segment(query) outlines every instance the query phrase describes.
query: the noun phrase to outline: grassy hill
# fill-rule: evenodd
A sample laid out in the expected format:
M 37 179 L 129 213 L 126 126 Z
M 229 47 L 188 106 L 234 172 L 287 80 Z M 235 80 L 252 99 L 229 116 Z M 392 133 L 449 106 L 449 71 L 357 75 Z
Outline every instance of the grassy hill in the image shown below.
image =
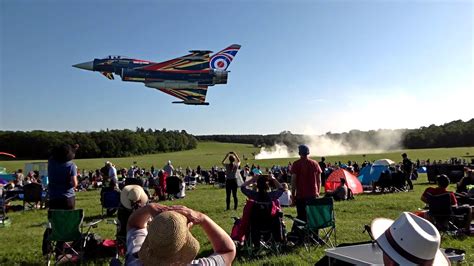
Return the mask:
M 244 157 L 248 158 L 241 163 L 255 164 L 264 167 L 270 167 L 273 165 L 286 165 L 296 159 L 294 158 L 259 160 L 254 160 L 252 153 L 258 153 L 260 149 L 247 144 L 237 144 L 213 142 L 199 142 L 197 149 L 186 151 L 117 158 L 79 159 L 74 160 L 78 167 L 82 169 L 94 170 L 103 166 L 105 161 L 112 161 L 119 168 L 127 168 L 135 162 L 141 167 L 149 168 L 153 165 L 158 168 L 164 166 L 168 160 L 172 160 L 174 166 L 186 168 L 188 166 L 195 168 L 198 164 L 205 168 L 209 168 L 214 165 L 219 165 L 227 152 L 234 151 L 243 159 Z M 365 160 L 371 161 L 383 158 L 387 158 L 397 162 L 401 161 L 401 153 L 405 151 L 412 160 L 420 159 L 441 160 L 445 160 L 454 157 L 471 156 L 465 158 L 470 159 L 474 154 L 474 147 L 444 149 L 446 148 L 430 149 L 408 150 L 393 151 L 385 153 L 361 155 L 363 154 L 336 156 L 326 156 L 328 162 L 334 163 L 335 161 L 347 162 L 348 160 L 361 162 Z M 42 160 L 33 161 L 31 160 L 10 160 L 4 161 L 0 160 L 0 166 L 5 167 L 11 172 L 23 167 L 26 162 L 37 162 Z M 319 156 L 314 155 L 317 151 L 311 151 L 314 159 L 319 160 Z

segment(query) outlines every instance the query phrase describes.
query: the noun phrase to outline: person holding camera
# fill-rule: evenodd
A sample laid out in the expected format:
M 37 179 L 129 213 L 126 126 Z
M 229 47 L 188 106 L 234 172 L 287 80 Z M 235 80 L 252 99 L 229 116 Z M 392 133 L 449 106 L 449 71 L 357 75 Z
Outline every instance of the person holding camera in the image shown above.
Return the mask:
M 237 184 L 237 174 L 239 170 L 240 160 L 238 156 L 235 152 L 231 151 L 231 152 L 227 153 L 222 162 L 226 170 L 226 179 L 225 183 L 226 191 L 226 210 L 230 210 L 230 194 L 232 194 L 234 201 L 234 210 L 236 210 L 238 206 L 237 189 L 238 185 Z M 229 162 L 226 164 L 227 157 Z

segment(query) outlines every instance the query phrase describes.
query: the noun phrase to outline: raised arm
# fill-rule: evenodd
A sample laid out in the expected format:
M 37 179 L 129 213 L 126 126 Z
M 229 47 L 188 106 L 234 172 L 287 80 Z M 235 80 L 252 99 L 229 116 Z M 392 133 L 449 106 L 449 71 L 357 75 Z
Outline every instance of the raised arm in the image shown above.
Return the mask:
M 227 153 L 223 160 L 222 159 L 222 164 L 225 165 L 225 162 L 230 153 Z
M 175 208 L 174 211 L 182 214 L 188 218 L 188 221 L 194 224 L 198 224 L 202 227 L 210 242 L 212 246 L 215 253 L 220 255 L 224 258 L 226 265 L 231 265 L 235 257 L 236 253 L 236 249 L 234 243 L 228 234 L 217 224 L 210 218 L 206 215 L 202 213 L 188 208 L 180 205 L 180 208 Z
M 164 211 L 170 209 L 167 206 L 156 203 L 152 204 L 150 204 L 138 209 L 132 213 L 132 214 L 129 218 L 127 225 L 127 229 L 135 228 L 136 229 L 141 229 L 146 228 L 148 221 L 157 215 Z
M 232 153 L 235 157 L 236 158 L 236 162 L 240 164 L 241 161 L 240 160 L 239 155 L 238 157 L 237 153 L 233 152 Z
M 282 186 L 280 182 L 272 175 L 271 174 L 271 179 L 274 184 L 275 187 L 279 189 L 282 189 Z
M 255 175 L 253 176 L 252 177 L 252 178 L 247 179 L 242 185 L 241 187 L 246 187 L 256 182 L 258 178 L 259 177 Z
M 297 180 L 296 182 L 297 178 L 297 175 L 293 173 L 291 179 L 291 190 L 292 204 L 294 205 L 296 201 L 295 198 L 296 200 L 296 195 L 297 191 L 296 188 Z

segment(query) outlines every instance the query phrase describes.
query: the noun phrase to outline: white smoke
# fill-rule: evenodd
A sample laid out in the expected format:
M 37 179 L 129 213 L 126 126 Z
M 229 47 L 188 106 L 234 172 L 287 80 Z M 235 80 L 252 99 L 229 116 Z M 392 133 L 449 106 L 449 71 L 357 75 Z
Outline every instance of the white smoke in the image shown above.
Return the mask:
M 264 159 L 287 158 L 298 157 L 298 153 L 293 151 L 289 151 L 287 146 L 283 144 L 276 144 L 273 146 L 268 148 L 264 147 L 262 147 L 259 153 L 260 154 L 255 155 L 255 159 L 259 160 Z
M 402 130 L 379 130 L 377 131 L 364 132 L 360 135 L 358 131 L 351 131 L 350 134 L 338 134 L 314 136 L 315 135 L 304 135 L 305 144 L 309 146 L 311 156 L 328 156 L 354 154 L 380 153 L 392 150 L 398 150 L 402 149 L 401 143 L 403 132 Z M 285 158 L 298 157 L 297 151 L 290 150 L 285 144 L 276 144 L 269 148 L 261 148 L 260 153 L 255 156 L 255 160 L 264 159 Z M 295 146 L 302 143 L 295 143 Z

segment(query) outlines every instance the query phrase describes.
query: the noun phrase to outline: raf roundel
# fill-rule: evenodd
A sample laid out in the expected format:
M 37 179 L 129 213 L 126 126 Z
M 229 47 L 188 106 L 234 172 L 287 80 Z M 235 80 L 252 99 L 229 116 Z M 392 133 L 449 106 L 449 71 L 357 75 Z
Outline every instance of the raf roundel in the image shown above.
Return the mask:
M 227 68 L 229 64 L 227 61 L 227 57 L 226 59 L 225 56 L 220 55 L 213 57 L 210 63 L 211 67 L 211 68 L 219 70 L 223 70 L 227 69 Z

